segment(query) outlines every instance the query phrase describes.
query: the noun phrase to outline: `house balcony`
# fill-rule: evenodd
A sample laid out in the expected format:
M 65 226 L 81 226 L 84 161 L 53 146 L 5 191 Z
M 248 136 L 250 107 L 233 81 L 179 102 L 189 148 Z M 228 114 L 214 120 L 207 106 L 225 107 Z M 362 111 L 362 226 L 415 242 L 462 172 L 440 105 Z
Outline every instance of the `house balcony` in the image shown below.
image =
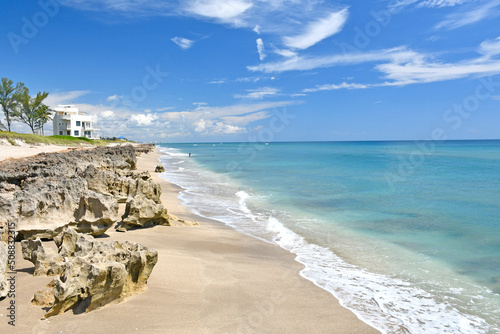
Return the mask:
M 62 115 L 60 116 L 62 120 L 71 120 L 71 116 L 73 115 Z

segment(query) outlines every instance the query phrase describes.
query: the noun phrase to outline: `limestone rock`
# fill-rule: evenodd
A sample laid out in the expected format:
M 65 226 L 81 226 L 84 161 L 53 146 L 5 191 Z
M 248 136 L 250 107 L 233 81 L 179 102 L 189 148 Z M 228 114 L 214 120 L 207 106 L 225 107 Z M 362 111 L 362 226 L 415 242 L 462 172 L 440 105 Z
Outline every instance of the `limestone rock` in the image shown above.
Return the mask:
M 103 195 L 89 190 L 88 193 L 81 197 L 78 208 L 75 212 L 75 222 L 77 227 L 77 231 L 91 234 L 95 236 L 102 234 L 113 225 L 119 218 L 118 214 L 119 206 L 116 200 L 111 196 Z
M 118 220 L 116 197 L 107 193 L 98 194 L 89 188 L 87 178 L 83 176 L 90 165 L 96 170 L 102 170 L 121 175 L 130 182 L 128 175 L 135 174 L 131 171 L 136 165 L 136 159 L 135 150 L 130 146 L 112 148 L 97 148 L 89 150 L 76 150 L 60 153 L 40 154 L 34 157 L 0 162 L 0 225 L 11 221 L 16 223 L 18 234 L 20 240 L 35 236 L 46 238 L 52 238 L 68 226 L 73 226 L 83 232 L 90 233 L 97 235 L 102 233 Z M 138 191 L 155 187 L 150 184 L 142 187 Z
M 87 181 L 89 190 L 90 189 L 100 193 L 115 196 L 119 202 L 125 202 L 128 197 L 133 197 L 139 194 L 141 194 L 150 199 L 153 199 L 156 203 L 160 202 L 161 190 L 159 184 L 155 183 L 148 172 L 136 173 L 129 171 L 124 171 L 120 170 L 116 171 L 112 171 L 104 169 L 99 169 L 93 165 L 89 165 L 83 175 Z
M 126 204 L 125 212 L 122 218 L 123 227 L 128 230 L 128 229 L 140 227 L 151 227 L 157 225 L 169 225 L 169 216 L 166 208 L 164 208 L 162 203 L 155 203 L 154 201 L 143 196 L 138 196 L 134 198 L 129 198 Z
M 90 236 L 78 233 L 69 227 L 59 236 L 55 239 L 58 249 L 57 257 L 47 256 L 47 250 L 39 240 L 28 240 L 22 241 L 23 255 L 26 259 L 35 263 L 35 271 L 41 272 L 47 268 L 59 267 L 59 275 L 48 286 L 36 293 L 32 303 L 52 306 L 44 318 L 62 313 L 73 308 L 78 313 L 91 311 L 111 302 L 118 302 L 142 291 L 146 288 L 146 283 L 158 258 L 158 253 L 139 244 L 127 242 L 109 242 L 97 240 Z M 58 260 L 54 266 L 52 263 L 54 259 Z
M 165 168 L 161 165 L 157 165 L 155 168 L 155 172 L 158 173 L 165 172 Z
M 22 251 L 23 258 L 33 263 L 35 267 L 34 274 L 36 276 L 40 276 L 44 275 L 53 276 L 59 274 L 61 270 L 62 261 L 65 259 L 50 248 L 44 246 L 40 238 L 36 238 L 35 240 L 31 239 L 27 240 L 23 240 L 21 243 Z
M 39 306 L 47 307 L 51 307 L 54 303 L 55 299 L 54 295 L 55 283 L 53 279 L 49 284 L 40 290 L 35 292 L 34 296 L 31 302 L 33 304 Z

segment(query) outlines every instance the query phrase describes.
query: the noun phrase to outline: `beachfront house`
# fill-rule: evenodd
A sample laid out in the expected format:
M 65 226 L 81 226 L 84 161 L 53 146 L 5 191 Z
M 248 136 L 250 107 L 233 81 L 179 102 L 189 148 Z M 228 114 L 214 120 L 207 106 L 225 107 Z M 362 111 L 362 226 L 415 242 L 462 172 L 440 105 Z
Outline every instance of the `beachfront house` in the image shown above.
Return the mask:
M 53 124 L 53 131 L 54 135 L 67 135 L 75 137 L 84 137 L 92 139 L 98 139 L 99 137 L 95 132 L 99 129 L 94 128 L 92 116 L 79 111 L 77 107 L 73 105 L 60 105 L 54 109 Z

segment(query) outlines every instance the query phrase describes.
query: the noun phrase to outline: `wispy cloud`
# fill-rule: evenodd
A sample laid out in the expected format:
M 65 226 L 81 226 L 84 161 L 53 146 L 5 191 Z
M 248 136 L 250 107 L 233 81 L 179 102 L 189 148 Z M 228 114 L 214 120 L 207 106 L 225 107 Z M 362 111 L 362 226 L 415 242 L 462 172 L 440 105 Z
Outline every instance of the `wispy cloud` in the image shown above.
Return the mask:
M 258 34 L 274 35 L 276 40 L 281 40 L 291 47 L 298 49 L 305 49 L 340 31 L 347 18 L 347 8 L 338 11 L 338 5 L 323 1 L 311 0 L 175 0 L 58 0 L 62 5 L 82 10 L 107 12 L 113 15 L 119 14 L 126 17 L 143 16 L 186 16 L 251 30 Z M 181 47 L 190 45 L 181 40 L 179 36 L 177 41 Z
M 426 0 L 421 2 L 417 5 L 420 7 L 427 7 L 432 8 L 436 7 L 438 8 L 447 7 L 451 7 L 462 4 L 472 0 Z
M 346 55 L 353 60 L 349 63 L 342 61 L 327 63 L 331 66 L 339 66 L 352 65 L 355 58 L 359 62 L 374 63 L 374 69 L 380 72 L 383 81 L 374 83 L 351 83 L 329 84 L 317 85 L 316 87 L 304 89 L 302 92 L 315 92 L 325 90 L 350 89 L 362 89 L 374 87 L 403 86 L 411 84 L 426 83 L 458 79 L 469 77 L 479 77 L 500 74 L 500 60 L 496 59 L 500 52 L 500 37 L 493 40 L 487 40 L 480 44 L 477 51 L 481 54 L 480 56 L 455 62 L 441 62 L 435 61 L 431 55 L 419 53 L 408 50 L 387 52 L 382 50 L 379 57 L 355 57 L 355 55 Z M 371 55 L 378 55 L 375 52 Z M 384 53 L 387 57 L 383 57 Z
M 165 107 L 154 109 L 159 112 L 163 111 L 170 110 L 174 109 L 176 107 L 174 107 L 168 106 L 170 107 Z
M 306 49 L 327 38 L 339 32 L 342 28 L 346 21 L 348 16 L 348 11 L 346 7 L 340 11 L 331 13 L 327 16 L 319 19 L 309 24 L 303 33 L 295 36 L 289 37 L 288 36 L 283 38 L 284 44 L 289 47 L 297 49 Z
M 330 67 L 340 65 L 344 65 L 357 64 L 367 62 L 372 62 L 395 59 L 401 61 L 407 59 L 412 59 L 418 55 L 414 52 L 404 47 L 395 48 L 362 53 L 340 54 L 335 54 L 327 56 L 296 56 L 290 57 L 281 61 L 266 63 L 254 66 L 248 66 L 249 71 L 271 73 L 276 72 L 312 70 L 318 68 Z
M 259 58 L 262 62 L 265 59 L 266 55 L 265 53 L 263 40 L 260 38 L 259 37 L 256 41 L 257 45 L 257 49 L 259 56 Z
M 363 89 L 368 88 L 368 86 L 363 84 L 351 83 L 342 82 L 341 84 L 332 84 L 318 85 L 314 88 L 312 88 L 304 89 L 303 92 L 313 92 L 330 90 L 349 89 Z
M 80 97 L 88 94 L 92 92 L 85 90 L 76 90 L 78 91 L 60 92 L 51 92 L 48 96 L 44 101 L 45 104 L 53 108 L 60 104 L 72 104 Z
M 265 97 L 274 96 L 278 94 L 279 90 L 278 88 L 270 87 L 260 87 L 262 88 L 252 89 L 248 89 L 246 94 L 235 94 L 234 96 L 235 98 L 256 99 L 261 99 Z
M 484 41 L 480 44 L 478 52 L 484 55 L 485 57 L 490 58 L 500 54 L 500 36 L 493 40 L 486 40 Z
M 173 38 L 170 40 L 179 46 L 183 49 L 188 49 L 193 46 L 194 41 L 192 40 L 186 39 L 188 38 L 178 37 L 177 36 Z
M 496 7 L 500 6 L 500 0 L 494 0 L 480 6 L 471 8 L 467 7 L 462 9 L 458 12 L 448 15 L 445 20 L 442 21 L 435 26 L 436 29 L 445 29 L 450 30 L 458 28 L 478 22 L 484 19 L 496 16 L 500 14 Z
M 124 97 L 116 94 L 114 95 L 108 96 L 106 99 L 106 101 L 110 102 L 112 101 L 116 101 Z
M 187 2 L 185 10 L 190 13 L 209 18 L 218 19 L 225 22 L 235 22 L 234 19 L 238 17 L 253 6 L 253 3 L 245 0 L 192 0 Z

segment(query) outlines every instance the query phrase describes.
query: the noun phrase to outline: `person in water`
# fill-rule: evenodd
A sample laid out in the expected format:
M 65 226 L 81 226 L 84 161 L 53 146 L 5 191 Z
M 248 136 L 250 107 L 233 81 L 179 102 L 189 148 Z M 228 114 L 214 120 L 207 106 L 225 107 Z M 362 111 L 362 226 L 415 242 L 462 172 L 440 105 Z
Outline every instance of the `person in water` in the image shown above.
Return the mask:
M 189 157 L 191 157 L 191 153 L 189 153 Z

